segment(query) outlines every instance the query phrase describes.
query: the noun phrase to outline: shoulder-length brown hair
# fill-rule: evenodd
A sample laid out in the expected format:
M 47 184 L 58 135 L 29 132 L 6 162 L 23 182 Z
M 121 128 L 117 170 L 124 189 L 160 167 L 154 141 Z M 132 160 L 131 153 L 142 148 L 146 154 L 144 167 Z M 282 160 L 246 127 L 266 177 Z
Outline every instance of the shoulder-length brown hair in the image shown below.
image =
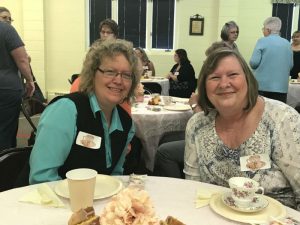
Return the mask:
M 210 111 L 215 109 L 214 105 L 210 101 L 207 95 L 206 90 L 206 84 L 207 78 L 217 67 L 220 61 L 226 57 L 230 56 L 234 56 L 239 62 L 244 72 L 248 88 L 247 99 L 247 104 L 244 110 L 249 111 L 255 106 L 257 100 L 258 94 L 258 84 L 251 70 L 241 55 L 237 52 L 233 50 L 226 48 L 219 48 L 208 55 L 207 59 L 205 60 L 200 72 L 198 80 L 198 92 L 199 94 L 198 103 L 204 112 L 207 116 Z
M 112 40 L 100 41 L 100 40 L 93 43 L 88 52 L 84 61 L 82 70 L 80 74 L 81 80 L 79 90 L 86 94 L 94 92 L 94 84 L 95 76 L 97 69 L 101 64 L 104 58 L 112 58 L 119 55 L 123 55 L 128 61 L 130 65 L 132 73 L 132 85 L 130 90 L 126 99 L 128 99 L 134 95 L 134 90 L 139 82 L 140 76 L 140 63 L 133 49 L 132 43 L 124 40 L 116 39 L 118 40 Z

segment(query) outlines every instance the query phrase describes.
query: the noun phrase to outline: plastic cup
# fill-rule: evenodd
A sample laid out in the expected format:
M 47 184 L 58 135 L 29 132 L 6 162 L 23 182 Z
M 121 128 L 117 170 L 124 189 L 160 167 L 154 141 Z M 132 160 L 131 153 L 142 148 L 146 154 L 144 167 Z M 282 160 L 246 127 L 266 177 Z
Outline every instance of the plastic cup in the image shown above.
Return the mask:
M 93 202 L 95 186 L 96 181 L 97 171 L 96 171 L 92 169 L 83 168 L 79 168 L 81 169 L 76 169 L 68 171 L 66 174 L 68 185 L 70 201 L 71 210 L 74 212 L 78 211 L 79 209 L 93 206 Z

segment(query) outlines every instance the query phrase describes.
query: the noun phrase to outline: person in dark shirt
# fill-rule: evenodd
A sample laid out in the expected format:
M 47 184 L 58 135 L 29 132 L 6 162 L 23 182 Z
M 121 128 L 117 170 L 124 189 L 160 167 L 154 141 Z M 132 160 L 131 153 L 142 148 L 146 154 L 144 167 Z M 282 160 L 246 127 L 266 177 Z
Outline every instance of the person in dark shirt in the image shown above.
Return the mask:
M 11 25 L 12 19 L 9 11 L 4 7 L 0 7 L 0 81 L 0 132 L 0 150 L 16 147 L 16 136 L 18 128 L 19 113 L 20 113 L 23 90 L 22 82 L 19 76 L 19 70 L 26 80 L 25 87 L 28 96 L 32 96 L 35 89 L 32 74 L 30 68 L 27 54 L 23 42 L 17 32 Z
M 189 98 L 194 91 L 196 87 L 195 71 L 188 58 L 187 53 L 185 49 L 177 49 L 175 52 L 174 56 L 174 60 L 176 63 L 172 68 L 168 74 L 167 77 L 169 80 L 170 84 L 169 95 L 172 96 L 185 98 Z
M 292 44 L 291 44 L 293 52 L 293 63 L 294 61 L 293 68 L 291 70 L 290 75 L 292 79 L 298 79 L 296 78 L 300 77 L 300 42 L 300 31 L 295 31 L 292 36 Z

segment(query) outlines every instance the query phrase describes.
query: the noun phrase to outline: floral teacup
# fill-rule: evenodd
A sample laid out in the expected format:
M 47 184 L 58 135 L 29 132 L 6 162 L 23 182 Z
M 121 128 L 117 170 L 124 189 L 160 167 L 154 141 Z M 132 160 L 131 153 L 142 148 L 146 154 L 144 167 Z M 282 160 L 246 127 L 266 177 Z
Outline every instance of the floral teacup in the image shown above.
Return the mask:
M 235 202 L 235 205 L 239 207 L 248 207 L 250 206 L 252 202 L 256 200 L 255 196 L 257 191 L 260 190 L 262 195 L 264 192 L 264 188 L 259 186 L 259 183 L 249 178 L 241 177 L 233 177 L 229 179 L 229 185 L 232 191 L 232 197 Z

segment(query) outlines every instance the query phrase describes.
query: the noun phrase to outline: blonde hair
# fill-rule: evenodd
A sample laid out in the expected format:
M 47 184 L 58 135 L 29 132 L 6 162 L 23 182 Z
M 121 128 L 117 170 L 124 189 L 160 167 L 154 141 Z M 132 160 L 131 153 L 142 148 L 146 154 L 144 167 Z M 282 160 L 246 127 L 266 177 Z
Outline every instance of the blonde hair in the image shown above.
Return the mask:
M 81 79 L 79 90 L 84 93 L 87 94 L 94 92 L 94 84 L 95 76 L 97 69 L 105 58 L 112 58 L 119 55 L 123 55 L 128 61 L 130 65 L 130 68 L 132 72 L 132 84 L 127 97 L 125 99 L 127 100 L 134 95 L 134 90 L 139 82 L 140 76 L 140 64 L 136 55 L 133 49 L 132 43 L 124 40 L 116 39 L 117 40 L 96 41 L 93 43 L 88 52 L 84 61 L 82 70 L 80 75 Z

